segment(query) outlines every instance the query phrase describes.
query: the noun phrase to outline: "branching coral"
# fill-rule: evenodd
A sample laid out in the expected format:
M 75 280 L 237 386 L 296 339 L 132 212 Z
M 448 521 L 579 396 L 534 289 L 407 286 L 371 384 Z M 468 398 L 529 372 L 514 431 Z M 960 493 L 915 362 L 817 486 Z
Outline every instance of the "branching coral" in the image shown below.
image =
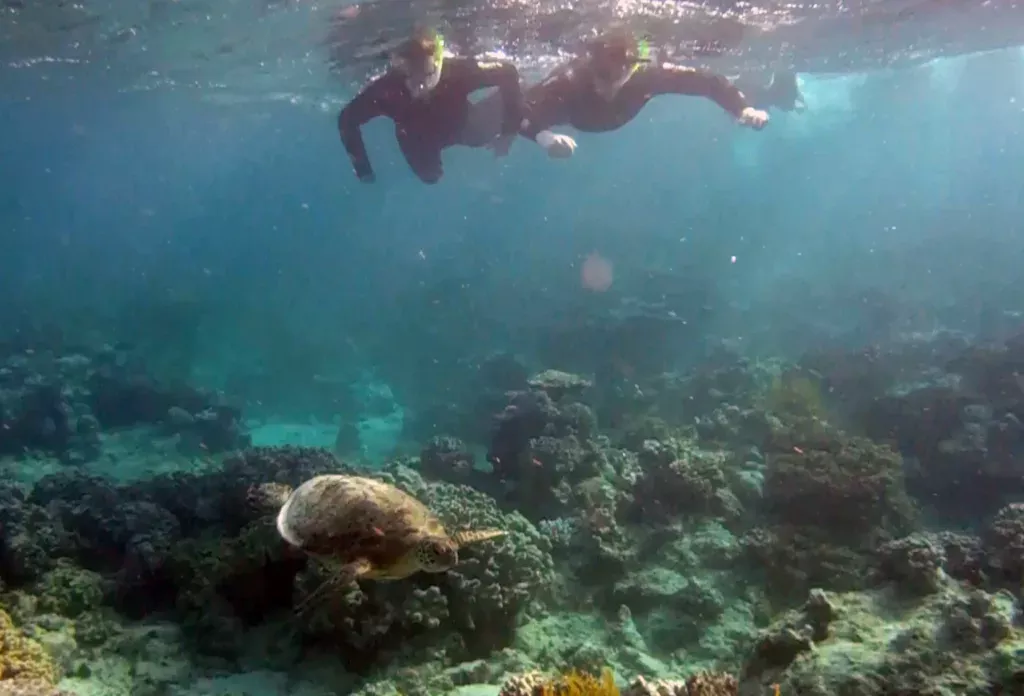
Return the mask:
M 769 529 L 758 527 L 745 534 L 741 542 L 751 569 L 763 577 L 768 594 L 775 599 L 795 599 L 805 594 L 812 586 L 834 590 L 850 590 L 862 587 L 870 569 L 871 556 L 860 550 L 834 544 L 827 536 L 809 528 L 797 528 L 785 525 Z
M 620 691 L 615 682 L 614 676 L 610 669 L 604 668 L 599 677 L 575 670 L 550 677 L 538 672 L 531 672 L 513 677 L 504 684 L 499 696 L 620 696 Z
M 54 613 L 73 618 L 100 606 L 104 598 L 104 583 L 102 577 L 96 573 L 80 568 L 65 559 L 61 559 L 35 586 L 39 599 L 39 611 L 43 613 Z
M 417 578 L 399 582 L 353 584 L 330 592 L 320 600 L 315 611 L 304 614 L 302 630 L 310 638 L 333 640 L 344 645 L 346 666 L 356 671 L 363 669 L 382 658 L 382 653 L 389 650 L 410 649 L 415 645 L 432 647 L 440 644 L 444 639 L 438 634 L 450 625 L 447 599 L 438 586 L 416 587 Z M 329 580 L 320 569 L 301 574 L 296 580 L 297 598 L 301 601 L 320 588 L 322 583 Z
M 531 389 L 545 392 L 552 400 L 557 401 L 568 395 L 575 395 L 584 391 L 593 385 L 592 381 L 584 377 L 577 375 L 556 370 L 546 370 L 529 378 L 528 383 Z
M 676 430 L 671 427 L 661 418 L 648 414 L 642 414 L 637 416 L 633 415 L 626 416 L 617 436 L 618 445 L 634 452 L 639 452 L 646 441 L 651 440 L 665 442 L 672 440 L 676 434 Z
M 14 681 L 4 682 L 0 688 L 0 696 L 74 696 L 69 692 L 58 689 L 44 680 L 23 680 L 19 679 Z
M 677 689 L 676 696 L 725 696 L 736 696 L 738 692 L 738 681 L 733 675 L 713 672 L 701 672 L 688 679 L 685 683 L 685 692 Z
M 769 524 L 746 535 L 744 544 L 760 571 L 766 572 L 770 595 L 805 592 L 815 585 L 836 591 L 861 588 L 867 578 L 865 571 L 875 562 L 874 555 L 884 542 L 912 533 L 917 523 L 917 510 L 905 488 L 902 457 L 894 450 L 861 437 L 853 437 L 815 418 L 795 422 L 797 427 L 780 426 L 768 451 L 762 502 Z
M 659 522 L 682 516 L 738 516 L 741 504 L 729 490 L 723 473 L 716 458 L 694 451 L 687 459 L 681 459 L 666 463 L 659 462 L 649 466 L 642 477 L 636 483 L 633 490 L 634 500 L 631 512 L 634 517 L 645 522 Z
M 713 672 L 700 672 L 683 681 L 649 681 L 639 676 L 625 689 L 620 691 L 610 670 L 605 668 L 599 677 L 575 671 L 549 678 L 537 672 L 516 676 L 507 681 L 501 690 L 500 696 L 621 696 L 691 696 L 737 696 L 739 688 L 737 679 L 732 675 Z
M 991 565 L 995 570 L 995 574 L 1000 581 L 1019 586 L 1024 580 L 1024 504 L 1016 503 L 1005 506 L 999 511 L 989 526 L 984 536 L 985 551 Z
M 780 452 L 770 457 L 764 488 L 765 500 L 776 519 L 789 524 L 827 529 L 836 539 L 859 540 L 880 534 L 891 537 L 912 531 L 915 514 L 914 508 L 904 488 L 901 457 L 895 451 L 861 438 L 850 438 L 835 430 L 826 446 L 813 448 L 793 446 L 789 452 Z
M 882 577 L 895 583 L 900 590 L 916 596 L 924 596 L 938 591 L 941 587 L 941 570 L 945 561 L 942 547 L 924 535 L 912 535 L 907 537 L 886 543 L 879 550 L 879 569 Z
M 0 684 L 0 693 L 4 693 L 7 688 L 7 681 L 12 680 L 16 683 L 25 682 L 43 682 L 52 686 L 59 676 L 55 663 L 41 645 L 23 635 L 17 628 L 7 613 L 0 609 Z
M 580 672 L 575 670 L 541 684 L 535 696 L 619 696 L 620 692 L 615 682 L 614 676 L 610 669 L 605 668 L 599 678 L 589 674 Z
M 26 500 L 25 494 L 19 486 L 11 482 L 0 482 L 0 576 L 12 584 L 18 584 L 38 578 L 53 564 L 53 559 L 67 551 L 68 543 L 67 536 L 49 510 Z
M 468 548 L 460 556 L 460 563 L 445 575 L 441 586 L 447 592 L 450 615 L 464 635 L 471 635 L 477 648 L 496 648 L 508 645 L 520 612 L 528 607 L 530 601 L 541 597 L 544 588 L 549 587 L 554 573 L 550 541 L 519 513 L 503 513 L 489 497 L 468 487 L 445 484 L 426 484 L 413 470 L 394 468 L 390 471 L 393 482 L 421 500 L 437 514 L 448 530 L 496 528 L 506 530 L 506 535 L 485 546 Z
M 544 391 L 510 392 L 508 405 L 496 416 L 487 458 L 493 467 L 494 477 L 502 481 L 507 501 L 516 503 L 519 510 L 530 519 L 537 520 L 560 516 L 568 511 L 567 497 L 563 491 L 579 481 L 595 475 L 603 464 L 600 448 L 589 438 L 596 429 L 596 418 L 587 406 L 577 403 L 555 403 Z
M 419 462 L 421 471 L 433 479 L 457 483 L 471 483 L 475 475 L 481 474 L 475 468 L 475 458 L 462 441 L 452 437 L 433 437 L 421 451 Z

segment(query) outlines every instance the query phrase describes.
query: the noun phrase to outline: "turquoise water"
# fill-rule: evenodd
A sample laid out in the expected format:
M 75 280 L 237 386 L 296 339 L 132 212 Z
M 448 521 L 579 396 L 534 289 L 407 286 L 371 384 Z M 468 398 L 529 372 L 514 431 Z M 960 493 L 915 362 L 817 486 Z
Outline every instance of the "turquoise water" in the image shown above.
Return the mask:
M 612 136 L 586 136 L 573 162 L 550 162 L 525 143 L 500 163 L 481 151 L 451 150 L 442 186 L 421 187 L 406 170 L 383 122 L 370 125 L 367 138 L 380 171 L 380 186 L 362 186 L 351 177 L 333 125 L 333 110 L 302 104 L 212 105 L 189 93 L 115 95 L 75 88 L 6 107 L 4 162 L 15 164 L 8 175 L 5 293 L 29 302 L 7 305 L 11 314 L 30 306 L 35 321 L 117 325 L 134 340 L 148 340 L 183 367 L 214 383 L 232 372 L 250 373 L 275 360 L 314 375 L 334 371 L 341 380 L 363 369 L 386 370 L 383 381 L 444 382 L 448 343 L 472 344 L 474 350 L 515 349 L 532 343 L 531 326 L 604 300 L 580 289 L 578 264 L 595 250 L 614 262 L 617 288 L 629 293 L 653 273 L 679 274 L 689 293 L 715 294 L 715 311 L 700 324 L 704 338 L 769 332 L 784 343 L 792 328 L 755 326 L 757 319 L 807 299 L 785 294 L 802 282 L 823 293 L 872 288 L 938 304 L 977 293 L 979 272 L 992 284 L 1013 273 L 1014 236 L 1005 231 L 1016 211 L 1016 182 L 1006 173 L 1016 160 L 1019 78 L 1012 55 L 922 68 L 913 74 L 804 78 L 810 109 L 805 114 L 775 114 L 770 128 L 758 134 L 737 129 L 710 104 L 668 97 L 651 104 L 637 121 Z M 181 327 L 135 327 L 130 311 L 146 311 L 145 302 L 173 304 Z M 409 340 L 442 361 L 415 368 L 403 354 Z M 852 283 L 834 290 L 837 275 Z M 443 331 L 433 324 L 457 316 Z

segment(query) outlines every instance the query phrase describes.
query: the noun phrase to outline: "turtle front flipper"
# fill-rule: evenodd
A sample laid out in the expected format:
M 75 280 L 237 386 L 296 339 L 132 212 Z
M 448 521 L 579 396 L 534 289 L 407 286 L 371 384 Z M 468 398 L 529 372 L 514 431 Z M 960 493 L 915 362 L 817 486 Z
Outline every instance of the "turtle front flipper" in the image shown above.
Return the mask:
M 506 535 L 505 530 L 462 530 L 450 534 L 451 539 L 459 548 L 486 540 Z
M 321 565 L 328 574 L 328 578 L 301 600 L 294 610 L 297 615 L 302 616 L 306 615 L 311 609 L 315 608 L 330 590 L 348 585 L 363 576 L 371 572 L 373 568 L 372 564 L 366 559 L 358 559 L 350 563 L 344 564 L 333 563 L 329 560 L 322 560 Z

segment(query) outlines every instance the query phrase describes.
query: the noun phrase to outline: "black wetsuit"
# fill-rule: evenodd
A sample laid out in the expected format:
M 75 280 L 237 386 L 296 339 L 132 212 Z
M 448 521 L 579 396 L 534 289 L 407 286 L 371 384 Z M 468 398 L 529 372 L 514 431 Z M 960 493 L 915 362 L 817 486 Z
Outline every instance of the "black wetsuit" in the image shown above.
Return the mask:
M 526 91 L 526 122 L 519 134 L 534 140 L 539 132 L 563 125 L 570 125 L 582 132 L 601 132 L 614 130 L 634 119 L 653 97 L 663 94 L 674 94 L 706 97 L 714 101 L 736 118 L 750 105 L 742 93 L 726 77 L 702 70 L 667 64 L 641 64 L 630 78 L 611 99 L 605 99 L 596 91 L 590 69 L 585 60 L 579 60 L 556 71 L 542 82 Z
M 359 179 L 373 179 L 373 172 L 361 132 L 361 125 L 381 115 L 394 121 L 397 140 L 408 165 L 423 182 L 436 183 L 443 174 L 441 155 L 443 149 L 457 144 L 478 145 L 486 143 L 465 142 L 463 136 L 470 110 L 469 95 L 478 90 L 490 87 L 499 87 L 497 98 L 503 99 L 503 122 L 501 128 L 503 134 L 516 134 L 522 119 L 523 103 L 518 71 L 513 64 L 501 62 L 481 62 L 474 59 L 450 57 L 443 62 L 441 77 L 435 88 L 426 97 L 414 98 L 407 87 L 403 73 L 391 70 L 367 85 L 340 113 L 338 123 L 341 138 Z

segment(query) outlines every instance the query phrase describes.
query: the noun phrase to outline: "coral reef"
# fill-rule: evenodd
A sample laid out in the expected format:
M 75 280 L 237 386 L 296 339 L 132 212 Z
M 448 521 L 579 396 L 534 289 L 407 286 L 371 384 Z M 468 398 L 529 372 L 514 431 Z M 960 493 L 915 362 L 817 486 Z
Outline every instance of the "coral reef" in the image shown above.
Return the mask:
M 927 595 L 939 591 L 942 585 L 941 573 L 944 561 L 944 553 L 942 547 L 933 540 L 923 535 L 914 535 L 888 542 L 879 549 L 880 559 L 879 571 L 884 578 L 912 595 Z
M 421 451 L 419 459 L 419 468 L 427 476 L 434 479 L 453 483 L 482 484 L 484 473 L 477 470 L 474 455 L 469 451 L 464 442 L 454 437 L 442 437 L 438 436 L 430 439 L 426 445 Z
M 997 571 L 1000 582 L 1019 587 L 1024 580 L 1024 504 L 1014 503 L 1003 508 L 995 516 L 984 536 L 985 555 L 991 566 Z
M 522 514 L 501 512 L 492 499 L 468 487 L 458 487 L 442 484 L 427 484 L 410 469 L 392 469 L 388 473 L 395 483 L 425 503 L 436 512 L 448 529 L 503 529 L 507 534 L 489 550 L 472 551 L 444 580 L 451 585 L 452 613 L 463 630 L 472 632 L 473 643 L 478 646 L 509 644 L 508 637 L 485 637 L 484 633 L 506 633 L 512 630 L 517 616 L 534 597 L 540 598 L 553 581 L 554 567 L 550 552 L 550 543 Z
M 509 402 L 496 417 L 488 454 L 496 478 L 505 485 L 504 498 L 514 503 L 523 514 L 534 520 L 558 517 L 571 510 L 574 485 L 600 473 L 604 465 L 602 449 L 590 436 L 596 434 L 596 420 L 591 410 L 584 404 L 564 400 L 556 403 L 545 390 L 509 392 Z M 561 376 L 562 381 L 571 381 L 568 376 Z
M 69 552 L 71 543 L 48 511 L 28 501 L 23 490 L 15 484 L 8 482 L 0 482 L 0 577 L 12 583 L 27 582 L 37 577 L 53 564 L 54 559 Z
M 970 694 L 1014 693 L 1021 674 L 1021 637 L 1013 626 L 1014 600 L 1003 594 L 992 595 L 948 584 L 921 603 L 907 604 L 885 591 L 813 597 L 803 609 L 785 616 L 762 634 L 746 666 L 742 682 L 755 688 L 751 693 L 778 683 L 782 692 L 821 695 L 840 693 L 875 696 L 905 693 L 947 693 Z
M 643 475 L 637 480 L 633 490 L 633 517 L 638 521 L 650 524 L 686 516 L 703 516 L 736 518 L 742 514 L 742 505 L 730 489 L 722 469 L 723 459 L 706 452 L 691 450 L 686 459 L 665 460 L 656 458 L 645 463 Z
M 362 659 L 380 660 L 380 651 L 403 645 L 407 649 L 427 632 L 430 639 L 419 643 L 447 645 L 450 655 L 460 654 L 470 660 L 511 645 L 519 621 L 532 610 L 531 603 L 548 598 L 554 570 L 549 543 L 530 522 L 516 513 L 502 513 L 490 498 L 468 487 L 425 482 L 415 471 L 397 464 L 386 469 L 382 478 L 412 494 L 430 507 L 449 530 L 494 528 L 506 530 L 506 535 L 480 548 L 469 547 L 461 552 L 459 565 L 441 576 L 423 575 L 392 583 L 365 583 L 336 597 L 344 611 L 329 610 L 306 627 L 314 635 L 327 636 L 350 647 Z M 337 626 L 330 615 L 344 617 Z M 305 587 L 313 588 L 319 583 L 313 582 Z
M 0 609 L 0 689 L 11 690 L 17 687 L 18 683 L 23 683 L 26 690 L 31 683 L 34 688 L 41 684 L 53 686 L 58 678 L 57 668 L 52 658 L 40 644 L 23 635 L 15 626 L 10 616 Z
M 545 392 L 555 403 L 567 396 L 579 397 L 587 389 L 593 386 L 593 382 L 585 377 L 556 370 L 546 370 L 530 377 L 527 381 L 527 385 L 533 390 Z
M 738 683 L 735 677 L 722 673 L 702 672 L 680 681 L 648 680 L 640 675 L 625 688 L 620 690 L 611 671 L 605 668 L 599 678 L 586 673 L 573 671 L 563 675 L 548 677 L 540 673 L 529 673 L 512 677 L 503 686 L 498 696 L 738 696 Z
M 103 573 L 112 585 L 111 599 L 120 610 L 134 617 L 172 608 L 190 635 L 207 654 L 234 657 L 241 651 L 239 626 L 266 621 L 276 612 L 286 610 L 324 580 L 305 558 L 292 553 L 266 520 L 256 518 L 245 502 L 245 490 L 254 483 L 276 481 L 294 485 L 318 473 L 351 471 L 324 451 L 306 448 L 260 448 L 229 457 L 222 472 L 166 476 L 120 488 L 86 476 L 64 474 L 42 481 L 31 497 L 39 505 L 53 511 L 62 530 L 73 532 L 69 555 L 87 567 Z M 500 512 L 492 500 L 472 489 L 443 483 L 428 484 L 413 471 L 396 464 L 382 475 L 427 503 L 451 529 L 492 527 L 506 530 L 508 534 L 489 550 L 466 550 L 457 569 L 441 576 L 419 577 L 396 583 L 369 583 L 338 594 L 331 605 L 304 622 L 300 630 L 316 642 L 329 639 L 348 648 L 353 668 L 382 659 L 383 652 L 405 644 L 426 631 L 458 638 L 466 655 L 503 647 L 511 642 L 519 616 L 549 584 L 553 571 L 549 542 L 523 516 Z M 75 592 L 93 596 L 80 582 L 65 602 L 79 601 Z
M 912 532 L 918 523 L 917 507 L 905 490 L 901 456 L 892 450 L 863 438 L 849 436 L 815 417 L 795 418 L 774 424 L 767 447 L 762 500 L 763 522 L 745 536 L 745 545 L 753 562 L 763 572 L 770 593 L 793 598 L 815 586 L 838 590 L 863 587 L 880 544 Z
M 95 419 L 96 444 L 108 446 L 106 428 L 141 425 L 157 437 L 172 437 L 179 452 L 227 450 L 172 473 L 118 480 L 102 462 L 40 471 L 31 484 L 0 482 L 0 694 L 86 690 L 90 678 L 137 685 L 142 696 L 196 692 L 255 666 L 280 680 L 282 694 L 307 677 L 325 690 L 362 696 L 456 694 L 727 696 L 768 693 L 859 696 L 1017 693 L 1024 682 L 1024 644 L 1018 618 L 1024 570 L 1024 505 L 1016 500 L 1024 397 L 1014 371 L 1024 365 L 1018 345 L 965 352 L 957 340 L 937 338 L 931 354 L 924 343 L 869 351 L 869 356 L 811 355 L 799 365 L 741 359 L 723 352 L 686 374 L 641 374 L 630 380 L 608 365 L 593 365 L 593 378 L 552 370 L 533 374 L 509 355 L 475 358 L 472 378 L 452 389 L 480 394 L 452 407 L 448 434 L 428 425 L 429 398 L 418 402 L 407 433 L 429 429 L 418 455 L 362 470 L 317 447 L 246 447 L 237 412 L 220 397 L 184 388 L 164 389 L 115 351 L 77 360 L 23 356 L 0 372 L 0 416 L 20 440 L 7 451 L 42 448 L 81 465 L 85 445 L 70 436 L 87 417 Z M 424 502 L 448 529 L 500 528 L 506 536 L 460 550 L 460 563 L 447 572 L 335 586 L 330 569 L 282 542 L 270 516 L 249 506 L 247 490 L 272 481 L 293 486 L 324 472 L 379 477 Z M 398 396 L 384 388 L 364 401 L 367 409 L 392 408 Z M 956 477 L 969 481 L 969 500 L 955 500 Z M 158 625 L 174 624 L 159 638 L 141 636 Z
M 81 464 L 97 459 L 102 449 L 101 432 L 106 429 L 146 424 L 159 425 L 181 438 L 183 449 L 218 452 L 246 445 L 248 441 L 240 423 L 240 410 L 227 404 L 221 396 L 186 387 L 163 385 L 146 372 L 130 352 L 108 347 L 99 350 L 57 354 L 51 351 L 28 350 L 7 355 L 0 367 L 0 454 L 19 454 L 26 451 L 41 450 L 57 454 L 66 464 Z
M 870 438 L 891 442 L 915 463 L 908 471 L 908 489 L 945 519 L 963 524 L 992 513 L 1024 494 L 1020 455 L 1024 446 L 1024 394 L 1019 379 L 1024 363 L 1024 342 L 1017 338 L 1000 345 L 972 345 L 961 336 L 940 336 L 919 343 L 906 355 L 875 355 L 873 372 L 886 372 L 887 378 L 874 380 L 870 399 L 864 396 L 856 418 Z
M 814 434 L 824 437 L 812 439 L 795 432 L 787 432 L 779 438 L 786 444 L 769 453 L 764 486 L 764 498 L 768 514 L 779 523 L 799 527 L 816 527 L 834 539 L 858 543 L 873 537 L 905 534 L 912 529 L 915 522 L 914 506 L 903 485 L 902 461 L 898 453 L 861 438 L 847 437 L 838 432 Z

